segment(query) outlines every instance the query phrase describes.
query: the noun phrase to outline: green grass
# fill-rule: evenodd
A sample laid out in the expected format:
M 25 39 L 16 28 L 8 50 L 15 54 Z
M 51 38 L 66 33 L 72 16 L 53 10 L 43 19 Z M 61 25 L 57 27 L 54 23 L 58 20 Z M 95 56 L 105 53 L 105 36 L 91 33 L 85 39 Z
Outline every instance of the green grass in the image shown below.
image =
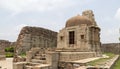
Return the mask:
M 10 52 L 6 52 L 6 57 L 9 58 L 14 56 L 14 53 Z
M 26 53 L 24 52 L 23 52 L 19 55 L 22 57 L 26 57 Z
M 110 57 L 108 58 L 112 58 L 116 55 L 115 54 L 111 53 L 103 53 L 108 56 Z
M 120 58 L 115 64 L 116 65 L 112 68 L 115 69 L 120 69 Z
M 96 65 L 100 65 L 110 59 L 114 57 L 115 55 L 116 54 L 108 53 L 103 53 L 105 54 L 110 57 L 108 58 L 103 58 L 89 62 L 88 64 L 87 62 L 87 65 L 96 66 Z

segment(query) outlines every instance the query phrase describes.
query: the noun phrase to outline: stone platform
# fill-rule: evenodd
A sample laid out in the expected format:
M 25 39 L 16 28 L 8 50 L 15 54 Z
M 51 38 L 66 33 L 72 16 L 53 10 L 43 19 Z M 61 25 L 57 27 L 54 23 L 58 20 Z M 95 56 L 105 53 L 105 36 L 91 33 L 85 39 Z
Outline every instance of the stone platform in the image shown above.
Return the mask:
M 94 66 L 96 67 L 91 67 L 92 68 L 105 69 L 112 69 L 115 63 L 119 58 L 119 55 L 117 55 L 112 58 L 108 60 L 104 63 L 102 65 Z M 88 67 L 86 68 L 90 69 L 90 67 Z
M 66 66 L 68 65 L 68 66 L 72 66 L 74 69 L 112 69 L 113 66 L 114 66 L 115 63 L 118 59 L 119 58 L 119 55 L 116 55 L 112 58 L 102 63 L 101 65 L 89 66 L 89 65 L 87 65 L 87 63 L 95 60 L 98 60 L 98 59 L 105 58 L 104 56 L 103 57 L 93 57 L 93 58 L 87 58 L 88 59 L 76 60 L 76 61 L 66 61 L 66 62 L 62 62 L 60 63 L 62 67 L 62 64 L 65 64 L 63 65 L 64 68 L 64 65 Z M 107 57 L 106 58 L 107 58 Z
M 60 60 L 58 61 L 63 62 L 68 62 L 80 60 L 90 58 L 96 57 L 95 52 L 60 52 Z
M 0 60 L 0 65 L 1 69 L 13 69 L 13 64 L 12 66 L 13 62 L 13 58 L 6 58 L 6 60 Z

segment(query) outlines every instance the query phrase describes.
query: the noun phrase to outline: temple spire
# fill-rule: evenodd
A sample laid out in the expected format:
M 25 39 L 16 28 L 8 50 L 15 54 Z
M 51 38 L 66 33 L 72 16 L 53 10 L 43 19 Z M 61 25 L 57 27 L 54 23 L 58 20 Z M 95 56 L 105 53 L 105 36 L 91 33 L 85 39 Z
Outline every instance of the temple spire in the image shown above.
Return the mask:
M 93 24 L 93 26 L 97 26 L 94 16 L 94 14 L 92 10 L 86 10 L 82 12 L 82 16 L 85 16 L 91 20 Z

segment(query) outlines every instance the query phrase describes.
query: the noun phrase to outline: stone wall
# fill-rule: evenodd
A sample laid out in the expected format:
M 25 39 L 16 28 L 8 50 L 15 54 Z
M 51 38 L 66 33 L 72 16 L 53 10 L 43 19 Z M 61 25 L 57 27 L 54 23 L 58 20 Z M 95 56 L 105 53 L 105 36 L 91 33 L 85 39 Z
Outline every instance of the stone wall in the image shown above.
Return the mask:
M 16 46 L 16 42 L 11 42 L 7 40 L 0 40 L 0 48 L 4 49 L 3 48 L 11 47 L 15 47 Z
M 10 46 L 12 42 L 11 42 L 7 40 L 0 40 L 0 47 L 9 47 Z
M 55 52 L 48 52 L 46 55 L 46 63 L 51 65 L 51 68 L 49 69 L 58 69 L 58 65 L 59 57 L 60 56 L 59 53 Z
M 27 51 L 33 47 L 48 48 L 52 48 L 57 46 L 57 32 L 56 32 L 46 29 L 38 27 L 33 27 L 25 26 L 27 27 L 23 27 L 18 37 L 17 41 L 16 45 L 17 43 L 16 47 L 16 51 L 19 55 L 21 52 L 26 52 Z
M 59 61 L 62 62 L 76 61 L 79 60 L 89 58 L 96 57 L 96 56 L 95 52 L 60 52 L 60 57 Z
M 15 46 L 15 42 L 11 42 L 7 40 L 0 40 L 0 59 L 4 59 L 5 57 L 5 48 L 12 46 Z
M 105 44 L 102 44 L 101 46 L 102 52 L 109 52 L 117 54 L 120 54 L 120 43 L 109 43 Z

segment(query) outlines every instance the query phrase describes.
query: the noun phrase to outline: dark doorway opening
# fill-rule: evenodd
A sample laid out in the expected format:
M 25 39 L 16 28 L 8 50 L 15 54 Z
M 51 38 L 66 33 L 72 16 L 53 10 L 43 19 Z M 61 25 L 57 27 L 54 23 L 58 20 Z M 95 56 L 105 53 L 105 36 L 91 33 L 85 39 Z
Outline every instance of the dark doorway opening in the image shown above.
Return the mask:
M 75 44 L 75 32 L 74 31 L 70 31 L 69 34 L 69 44 Z

